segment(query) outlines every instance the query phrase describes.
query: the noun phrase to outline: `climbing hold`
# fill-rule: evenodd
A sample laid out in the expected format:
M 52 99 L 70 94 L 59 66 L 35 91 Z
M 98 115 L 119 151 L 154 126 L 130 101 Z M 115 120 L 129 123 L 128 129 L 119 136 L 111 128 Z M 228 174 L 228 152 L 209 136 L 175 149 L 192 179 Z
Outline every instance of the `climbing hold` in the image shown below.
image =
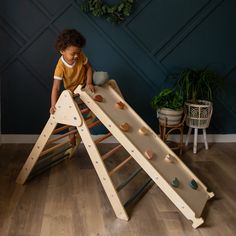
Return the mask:
M 172 180 L 171 184 L 173 187 L 178 188 L 180 184 L 180 183 L 177 177 L 176 177 Z
M 143 135 L 147 135 L 148 133 L 148 129 L 144 127 L 141 127 L 138 131 L 139 133 Z
M 145 154 L 146 158 L 150 160 L 151 158 L 152 160 L 153 154 L 152 150 L 146 150 L 144 154 Z
M 115 106 L 117 109 L 124 109 L 125 105 L 123 102 L 120 101 L 116 103 Z
M 103 97 L 100 95 L 95 95 L 93 98 L 94 100 L 98 102 L 102 102 L 103 101 Z
M 167 162 L 174 162 L 174 160 L 173 156 L 172 156 L 169 154 L 166 155 L 164 160 Z
M 197 183 L 193 178 L 190 182 L 189 180 L 189 185 L 192 189 L 196 190 L 198 188 L 198 184 Z
M 127 132 L 129 128 L 129 127 L 128 123 L 125 122 L 123 123 L 119 126 L 122 131 Z

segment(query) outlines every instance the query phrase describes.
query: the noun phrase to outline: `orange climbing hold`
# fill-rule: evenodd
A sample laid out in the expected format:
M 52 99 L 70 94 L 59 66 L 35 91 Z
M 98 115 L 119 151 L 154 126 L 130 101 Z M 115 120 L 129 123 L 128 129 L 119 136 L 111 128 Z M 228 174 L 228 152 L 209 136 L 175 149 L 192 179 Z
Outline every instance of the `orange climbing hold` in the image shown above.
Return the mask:
M 122 131 L 127 132 L 129 129 L 129 124 L 125 122 L 121 124 L 119 125 L 121 126 L 119 126 Z
M 117 109 L 124 109 L 125 105 L 123 102 L 120 101 L 116 103 L 115 106 Z
M 148 129 L 145 127 L 141 127 L 138 131 L 139 133 L 143 135 L 147 135 L 148 133 Z
M 153 151 L 151 150 L 146 150 L 144 154 L 145 154 L 146 158 L 150 160 L 151 158 L 152 160 L 153 155 Z
M 94 100 L 98 102 L 102 102 L 103 101 L 103 97 L 100 95 L 95 95 L 93 98 Z

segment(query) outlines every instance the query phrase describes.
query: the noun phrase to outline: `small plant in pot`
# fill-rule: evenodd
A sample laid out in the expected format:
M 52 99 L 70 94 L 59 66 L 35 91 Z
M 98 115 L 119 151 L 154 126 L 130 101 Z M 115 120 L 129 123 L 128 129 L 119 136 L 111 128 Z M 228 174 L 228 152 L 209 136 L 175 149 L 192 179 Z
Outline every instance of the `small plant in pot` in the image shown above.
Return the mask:
M 183 97 L 181 92 L 177 89 L 165 88 L 159 94 L 154 96 L 151 101 L 151 107 L 157 111 L 157 117 L 159 118 L 159 122 L 161 123 L 165 123 L 165 121 L 167 125 L 175 125 L 180 123 L 182 117 L 183 111 Z
M 220 80 L 218 76 L 212 71 L 207 68 L 201 69 L 195 69 L 187 68 L 174 75 L 174 78 L 178 80 L 176 80 L 176 85 L 182 93 L 183 98 L 185 102 L 185 108 L 187 116 L 186 119 L 186 123 L 189 127 L 196 128 L 207 128 L 209 125 L 213 109 L 212 100 L 213 102 L 213 96 L 215 92 L 219 85 Z

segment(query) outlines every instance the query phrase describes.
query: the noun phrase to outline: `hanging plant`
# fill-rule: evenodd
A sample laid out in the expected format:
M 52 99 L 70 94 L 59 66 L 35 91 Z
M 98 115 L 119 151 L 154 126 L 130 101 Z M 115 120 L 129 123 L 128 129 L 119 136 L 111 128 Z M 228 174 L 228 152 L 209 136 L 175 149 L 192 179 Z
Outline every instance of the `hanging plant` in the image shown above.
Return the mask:
M 106 19 L 108 21 L 117 24 L 122 23 L 132 12 L 134 7 L 135 1 L 136 0 L 121 0 L 119 3 L 115 4 L 109 4 L 102 0 L 84 0 L 81 6 L 82 11 L 88 13 L 92 14 L 93 16 L 102 17 Z

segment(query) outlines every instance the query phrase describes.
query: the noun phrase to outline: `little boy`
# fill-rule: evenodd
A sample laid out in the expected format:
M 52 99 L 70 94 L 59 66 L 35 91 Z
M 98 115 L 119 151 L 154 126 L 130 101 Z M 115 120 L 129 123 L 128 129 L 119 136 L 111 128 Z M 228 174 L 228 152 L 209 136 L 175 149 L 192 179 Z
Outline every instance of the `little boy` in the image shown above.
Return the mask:
M 76 89 L 78 85 L 86 85 L 93 93 L 95 90 L 93 85 L 92 74 L 93 74 L 91 65 L 88 61 L 88 59 L 84 54 L 82 50 L 86 43 L 86 39 L 75 29 L 67 29 L 60 33 L 57 39 L 56 44 L 56 50 L 62 54 L 56 66 L 54 74 L 54 78 L 51 95 L 51 102 L 50 113 L 53 114 L 56 110 L 55 105 L 58 99 L 62 80 L 64 84 L 64 88 L 69 90 L 73 93 L 75 89 Z M 75 136 L 70 134 L 69 138 L 72 145 L 76 144 Z
M 56 111 L 55 105 L 58 99 L 60 90 L 61 82 L 63 79 L 64 87 L 65 89 L 69 89 L 72 93 L 78 85 L 86 85 L 94 93 L 94 88 L 92 78 L 92 68 L 87 58 L 84 54 L 82 50 L 86 43 L 86 39 L 75 29 L 67 29 L 60 33 L 58 37 L 55 45 L 58 52 L 60 52 L 62 56 L 59 59 L 55 69 L 54 76 L 54 80 L 52 88 L 51 97 L 51 104 L 50 113 L 52 114 Z

